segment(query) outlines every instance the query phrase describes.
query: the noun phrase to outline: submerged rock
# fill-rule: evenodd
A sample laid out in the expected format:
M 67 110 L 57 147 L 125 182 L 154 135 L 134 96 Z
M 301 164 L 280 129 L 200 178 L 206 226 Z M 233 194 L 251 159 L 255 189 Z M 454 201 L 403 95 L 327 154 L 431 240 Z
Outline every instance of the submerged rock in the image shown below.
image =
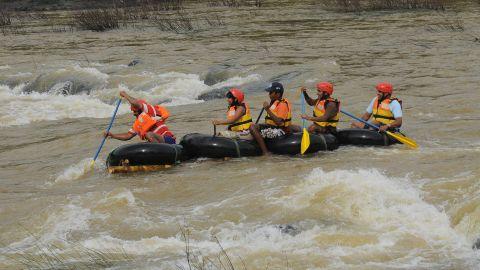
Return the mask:
M 473 243 L 472 249 L 476 250 L 480 249 L 480 238 L 478 238 L 474 244 Z
M 290 236 L 294 236 L 300 233 L 300 230 L 296 227 L 290 224 L 281 224 L 283 225 L 278 225 L 278 227 L 282 233 L 292 235 Z
M 129 67 L 134 66 L 140 63 L 141 63 L 141 61 L 137 59 L 135 59 L 131 61 L 128 65 Z

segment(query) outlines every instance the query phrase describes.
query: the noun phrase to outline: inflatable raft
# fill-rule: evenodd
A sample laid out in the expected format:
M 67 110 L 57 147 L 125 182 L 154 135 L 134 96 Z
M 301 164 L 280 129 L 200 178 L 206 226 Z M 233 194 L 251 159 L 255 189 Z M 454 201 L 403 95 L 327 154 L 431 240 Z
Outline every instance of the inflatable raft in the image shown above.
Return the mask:
M 349 129 L 345 129 L 337 131 L 337 137 L 340 145 L 378 146 L 387 146 L 393 144 L 398 143 L 398 141 L 392 138 L 385 133 L 366 129 L 360 129 L 353 128 Z
M 148 143 L 144 142 L 140 143 L 123 145 L 113 150 L 107 157 L 106 165 L 110 173 L 145 171 L 153 171 L 168 168 L 185 159 L 183 148 L 181 145 L 177 145 L 158 143 Z
M 199 157 L 218 158 L 235 157 L 258 156 L 262 154 L 261 149 L 255 141 L 245 140 L 238 140 L 222 137 L 195 133 L 184 135 L 180 143 L 184 148 L 186 155 L 191 158 Z M 267 148 L 274 154 L 287 155 L 295 155 L 300 153 L 300 146 L 302 137 L 302 133 L 293 133 L 278 138 L 265 140 Z M 330 151 L 338 148 L 338 143 L 336 137 L 332 135 L 316 135 L 310 134 L 310 145 L 306 153 L 312 153 L 320 151 Z
M 184 147 L 186 155 L 190 158 L 202 157 L 215 158 L 237 157 L 258 156 L 262 154 L 261 150 L 257 144 L 253 141 L 247 140 L 236 140 L 224 137 L 196 133 L 192 133 L 184 136 L 181 141 L 180 144 Z
M 267 139 L 265 140 L 267 147 L 271 152 L 275 154 L 286 155 L 293 155 L 300 154 L 300 147 L 303 133 L 293 133 L 289 134 L 273 139 Z M 338 148 L 338 143 L 336 137 L 330 134 L 310 134 L 310 145 L 306 152 L 307 153 L 314 153 L 320 151 L 330 151 L 334 150 Z

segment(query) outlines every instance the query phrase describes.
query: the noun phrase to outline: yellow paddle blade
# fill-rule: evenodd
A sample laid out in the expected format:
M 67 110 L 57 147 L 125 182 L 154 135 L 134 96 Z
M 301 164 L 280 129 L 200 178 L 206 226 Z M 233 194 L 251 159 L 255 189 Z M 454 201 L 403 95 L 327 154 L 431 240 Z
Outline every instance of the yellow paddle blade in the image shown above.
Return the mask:
M 302 155 L 306 152 L 309 147 L 310 143 L 310 137 L 308 131 L 304 127 L 301 143 L 301 153 Z
M 419 146 L 418 145 L 414 140 L 404 136 L 400 134 L 393 133 L 389 131 L 386 131 L 387 135 L 388 135 L 394 138 L 398 141 L 408 146 L 413 149 L 415 149 Z

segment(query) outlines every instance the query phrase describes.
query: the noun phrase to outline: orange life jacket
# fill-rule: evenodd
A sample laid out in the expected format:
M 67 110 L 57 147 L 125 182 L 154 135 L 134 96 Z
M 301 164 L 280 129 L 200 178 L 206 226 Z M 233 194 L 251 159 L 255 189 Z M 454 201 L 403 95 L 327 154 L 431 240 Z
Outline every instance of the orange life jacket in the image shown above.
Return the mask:
M 325 108 L 329 101 L 330 102 L 335 102 L 337 107 L 337 112 L 335 116 L 333 118 L 323 122 L 314 122 L 318 125 L 324 127 L 329 126 L 336 127 L 340 117 L 339 113 L 340 111 L 340 102 L 336 99 L 329 97 L 329 98 L 322 100 L 318 100 L 314 108 L 313 115 L 315 117 L 320 117 L 324 115 L 325 113 Z
M 283 127 L 287 127 L 291 125 L 291 109 L 290 102 L 285 98 L 284 98 L 280 100 L 275 100 L 275 101 L 270 107 L 270 109 L 275 116 L 278 116 L 278 106 L 280 103 L 284 103 L 287 105 L 288 111 L 287 117 L 286 119 L 282 119 L 282 124 L 278 125 L 274 122 L 272 118 L 267 114 L 265 118 L 265 124 L 273 126 Z
M 133 130 L 143 139 L 145 138 L 145 134 L 151 131 L 158 134 L 162 136 L 166 135 L 175 138 L 172 132 L 168 128 L 165 124 L 165 120 L 169 117 L 170 114 L 166 108 L 159 105 L 155 105 L 154 108 L 153 117 L 147 113 L 143 112 L 138 116 L 133 126 Z

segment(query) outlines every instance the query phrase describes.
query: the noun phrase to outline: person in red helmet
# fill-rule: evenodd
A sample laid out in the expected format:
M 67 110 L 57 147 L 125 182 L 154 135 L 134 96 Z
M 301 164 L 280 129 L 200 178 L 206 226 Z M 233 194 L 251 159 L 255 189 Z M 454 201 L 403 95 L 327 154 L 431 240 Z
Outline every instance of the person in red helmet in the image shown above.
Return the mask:
M 377 96 L 373 98 L 366 110 L 366 112 L 360 117 L 364 120 L 367 121 L 373 116 L 371 123 L 375 125 L 379 126 L 379 131 L 390 131 L 394 132 L 398 131 L 402 124 L 402 118 L 403 114 L 402 109 L 402 101 L 392 95 L 393 93 L 393 85 L 387 82 L 383 82 L 376 85 Z M 352 122 L 352 127 L 361 128 L 369 128 L 364 123 L 358 122 Z
M 226 94 L 228 105 L 228 109 L 227 114 L 225 120 L 212 120 L 212 125 L 228 125 L 227 131 L 221 132 L 217 135 L 233 138 L 252 139 L 249 129 L 252 122 L 252 118 L 250 113 L 250 109 L 248 105 L 244 100 L 244 93 L 240 90 L 235 88 L 231 88 Z
M 131 129 L 126 133 L 114 134 L 110 132 L 104 132 L 104 136 L 120 140 L 129 140 L 138 135 L 143 140 L 155 143 L 162 143 L 175 144 L 175 137 L 165 124 L 165 120 L 169 117 L 169 112 L 165 107 L 158 105 L 154 105 L 148 104 L 145 100 L 137 99 L 129 95 L 124 91 L 120 91 L 120 96 L 126 99 L 131 105 L 131 110 L 136 119 Z
M 340 103 L 337 99 L 332 97 L 333 91 L 333 85 L 328 82 L 320 82 L 316 84 L 317 94 L 318 98 L 314 99 L 310 98 L 307 92 L 307 88 L 302 86 L 301 90 L 307 104 L 314 107 L 313 116 L 309 116 L 305 114 L 301 115 L 301 118 L 313 122 L 313 124 L 308 127 L 308 133 L 320 133 L 325 134 L 327 133 L 336 134 L 337 130 L 337 125 L 339 121 L 340 115 Z

